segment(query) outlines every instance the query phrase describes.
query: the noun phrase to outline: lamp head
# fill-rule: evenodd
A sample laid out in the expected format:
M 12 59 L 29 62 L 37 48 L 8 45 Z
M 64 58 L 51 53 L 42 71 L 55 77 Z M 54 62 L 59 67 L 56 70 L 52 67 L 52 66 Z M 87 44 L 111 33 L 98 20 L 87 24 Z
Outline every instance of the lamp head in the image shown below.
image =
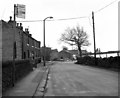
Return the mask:
M 43 21 L 44 21 L 49 18 L 50 19 L 54 18 L 51 16 L 50 17 L 46 17 Z
M 51 19 L 54 17 L 50 16 L 50 20 Z

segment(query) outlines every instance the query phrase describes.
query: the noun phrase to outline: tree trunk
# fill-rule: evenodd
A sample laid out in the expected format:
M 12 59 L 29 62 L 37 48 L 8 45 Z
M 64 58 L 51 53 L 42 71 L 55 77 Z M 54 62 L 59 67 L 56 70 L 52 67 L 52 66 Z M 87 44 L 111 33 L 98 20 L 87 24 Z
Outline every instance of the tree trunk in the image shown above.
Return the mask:
M 79 56 L 82 57 L 82 55 L 81 46 L 79 45 L 78 44 Z

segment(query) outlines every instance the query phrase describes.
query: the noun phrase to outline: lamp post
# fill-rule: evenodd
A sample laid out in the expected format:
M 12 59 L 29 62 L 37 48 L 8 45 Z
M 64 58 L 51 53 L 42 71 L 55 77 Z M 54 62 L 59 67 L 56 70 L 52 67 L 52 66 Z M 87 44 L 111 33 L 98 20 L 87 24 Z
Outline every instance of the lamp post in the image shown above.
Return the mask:
M 43 64 L 45 67 L 45 63 L 46 59 L 45 60 L 46 55 L 46 51 L 45 40 L 45 20 L 49 18 L 50 19 L 54 18 L 51 16 L 50 17 L 46 17 L 43 21 L 43 41 L 44 39 L 43 44 L 44 45 L 43 48 L 44 48 L 43 53 L 44 51 L 43 60 Z

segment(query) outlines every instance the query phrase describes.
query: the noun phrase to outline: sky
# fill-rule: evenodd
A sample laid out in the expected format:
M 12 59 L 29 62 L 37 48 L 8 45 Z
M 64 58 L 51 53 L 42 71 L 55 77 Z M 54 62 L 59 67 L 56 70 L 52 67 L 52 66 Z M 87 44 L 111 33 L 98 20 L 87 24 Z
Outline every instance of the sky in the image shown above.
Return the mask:
M 61 50 L 63 46 L 67 46 L 69 50 L 70 49 L 74 49 L 77 48 L 73 46 L 73 47 L 59 41 L 61 34 L 64 33 L 65 29 L 68 27 L 72 28 L 73 27 L 77 26 L 79 23 L 80 27 L 83 27 L 85 32 L 88 34 L 89 38 L 90 39 L 88 39 L 91 44 L 91 45 L 87 47 L 83 47 L 82 49 L 87 49 L 85 50 L 93 52 L 94 50 L 93 36 L 92 17 L 92 11 L 94 11 L 95 23 L 95 28 L 96 44 L 96 48 L 100 48 L 102 52 L 107 51 L 114 51 L 118 50 L 118 4 L 119 0 L 0 0 L 0 10 L 0 18 L 5 21 L 9 21 L 9 16 L 13 16 L 13 10 L 14 4 L 22 4 L 26 5 L 26 18 L 24 19 L 20 18 L 16 18 L 16 21 L 21 21 L 22 25 L 23 23 L 23 28 L 29 28 L 30 33 L 31 33 L 33 38 L 38 39 L 36 40 L 41 41 L 41 47 L 43 44 L 43 21 L 31 22 L 22 22 L 24 21 L 39 20 L 43 20 L 47 17 L 51 16 L 54 18 L 50 20 L 52 21 L 46 21 L 45 30 L 46 28 L 46 46 L 48 46 L 52 48 L 52 49 L 56 49 L 56 47 L 59 51 Z M 82 17 L 80 18 L 68 20 L 58 20 L 60 19 L 64 19 L 75 18 L 78 17 Z M 114 1 L 116 1 L 109 6 L 105 6 L 112 2 Z M 51 19 L 46 19 L 49 20 Z

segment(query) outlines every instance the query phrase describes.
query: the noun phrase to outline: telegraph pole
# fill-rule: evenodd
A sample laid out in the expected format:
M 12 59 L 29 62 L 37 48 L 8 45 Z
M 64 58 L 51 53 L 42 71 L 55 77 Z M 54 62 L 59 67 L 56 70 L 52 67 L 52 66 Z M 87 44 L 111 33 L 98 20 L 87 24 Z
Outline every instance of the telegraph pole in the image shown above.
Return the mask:
M 93 24 L 93 34 L 94 46 L 94 53 L 95 65 L 97 65 L 96 56 L 96 48 L 95 35 L 95 27 L 94 23 L 95 25 L 94 20 L 94 12 L 92 12 L 92 16 Z

